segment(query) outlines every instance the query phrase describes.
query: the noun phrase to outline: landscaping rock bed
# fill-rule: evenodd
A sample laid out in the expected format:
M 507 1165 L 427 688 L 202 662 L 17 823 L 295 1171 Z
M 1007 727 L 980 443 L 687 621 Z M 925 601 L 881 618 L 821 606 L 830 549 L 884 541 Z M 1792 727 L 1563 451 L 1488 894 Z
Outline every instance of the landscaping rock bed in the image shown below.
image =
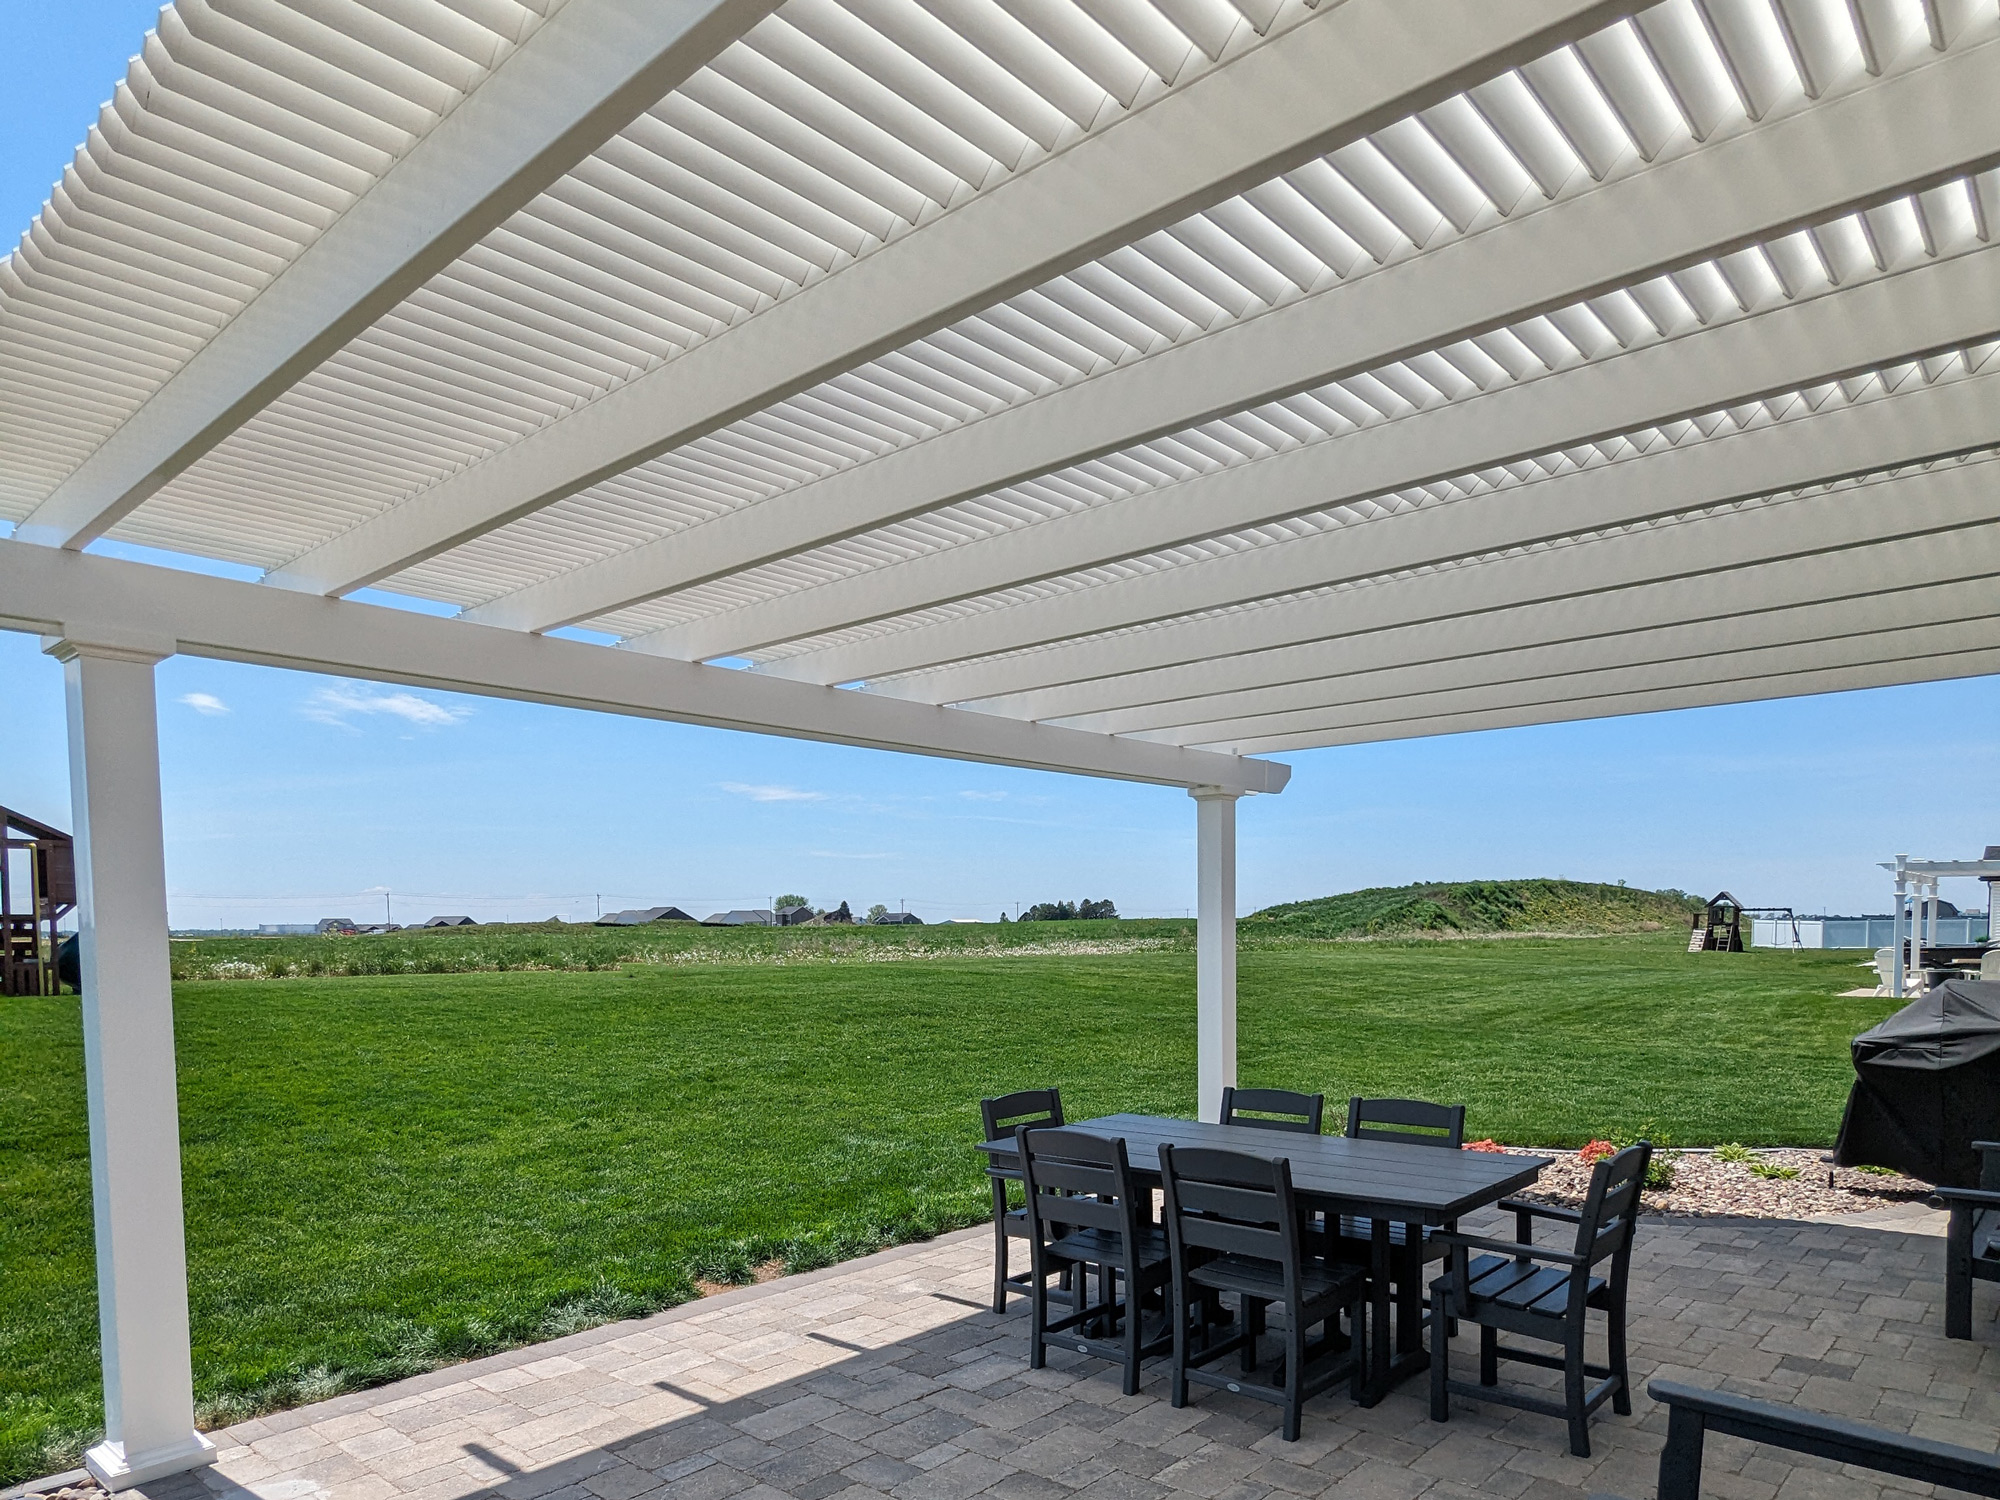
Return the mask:
M 1646 1190 L 1643 1201 L 1649 1210 L 1673 1215 L 1789 1219 L 1863 1212 L 1929 1198 L 1932 1187 L 1907 1177 L 1828 1167 L 1820 1159 L 1829 1153 L 1821 1149 L 1776 1148 L 1752 1152 L 1750 1161 L 1726 1159 L 1708 1151 L 1662 1152 L 1673 1168 L 1671 1186 Z M 1505 1147 L 1511 1152 L 1555 1157 L 1534 1190 L 1521 1196 L 1573 1207 L 1582 1201 L 1592 1171 L 1581 1153 Z M 1796 1171 L 1796 1177 L 1758 1176 L 1753 1165 L 1778 1173 Z

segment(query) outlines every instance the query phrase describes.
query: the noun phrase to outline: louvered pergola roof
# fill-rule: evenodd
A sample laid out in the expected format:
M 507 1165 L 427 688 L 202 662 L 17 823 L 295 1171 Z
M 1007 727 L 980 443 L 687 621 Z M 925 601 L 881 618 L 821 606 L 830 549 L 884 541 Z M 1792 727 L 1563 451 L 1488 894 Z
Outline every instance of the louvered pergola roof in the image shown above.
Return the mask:
M 2000 671 L 2000 256 L 2000 3 L 1988 0 L 781 0 L 176 0 L 0 276 L 0 543 L 1 615 L 47 628 L 91 609 L 189 650 L 1150 780 L 1277 790 L 1285 771 L 1244 755 Z M 100 536 L 263 569 L 262 585 L 193 584 L 74 554 Z M 366 587 L 457 606 L 463 624 L 328 600 Z M 544 636 L 577 625 L 618 647 Z

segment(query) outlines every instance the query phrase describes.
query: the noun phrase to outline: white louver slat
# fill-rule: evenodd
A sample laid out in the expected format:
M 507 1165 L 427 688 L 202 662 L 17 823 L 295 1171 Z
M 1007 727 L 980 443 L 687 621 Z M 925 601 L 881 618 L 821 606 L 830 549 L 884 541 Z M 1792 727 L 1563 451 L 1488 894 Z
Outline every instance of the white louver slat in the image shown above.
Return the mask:
M 341 0 L 304 15 L 273 4 L 211 9 L 204 0 L 168 7 L 124 86 L 130 113 L 163 115 L 223 143 L 218 162 L 247 150 L 348 189 L 336 216 L 277 214 L 252 186 L 220 199 L 199 173 L 143 185 L 144 166 L 94 148 L 109 138 L 102 129 L 87 142 L 45 214 L 75 247 L 112 243 L 145 256 L 156 272 L 183 265 L 234 289 L 227 316 L 124 397 L 123 416 L 62 473 L 14 478 L 28 502 L 19 534 L 49 544 L 78 547 L 99 536 L 450 261 L 765 11 L 775 0 L 708 0 L 666 9 L 637 0 L 584 0 L 475 10 L 501 32 L 458 15 L 441 0 L 394 0 L 379 10 Z M 25 317 L 13 299 L 0 307 L 0 327 Z
M 1178 328 L 1158 327 L 1142 343 L 1136 330 L 1122 323 L 1101 327 L 1100 337 L 1118 344 L 1070 352 L 1066 369 L 1051 369 L 1044 361 L 990 366 L 1007 383 L 999 392 L 1007 407 L 1024 410 L 1017 436 L 985 438 L 974 430 L 975 420 L 954 413 L 906 440 L 911 460 L 905 467 L 920 474 L 906 501 L 885 498 L 902 492 L 888 480 L 829 449 L 805 480 L 776 472 L 765 475 L 743 519 L 743 544 L 711 527 L 683 537 L 679 524 L 662 529 L 651 518 L 627 509 L 638 485 L 678 490 L 678 466 L 702 447 L 664 457 L 621 476 L 613 503 L 619 508 L 608 526 L 621 539 L 651 523 L 663 541 L 640 552 L 621 542 L 599 552 L 605 564 L 593 572 L 568 576 L 545 571 L 546 587 L 522 586 L 519 571 L 459 583 L 454 568 L 474 568 L 499 553 L 533 557 L 540 537 L 557 530 L 573 538 L 608 523 L 598 518 L 608 495 L 589 491 L 448 555 L 440 564 L 415 569 L 396 585 L 474 605 L 473 617 L 532 629 L 598 616 L 626 601 L 733 572 L 757 562 L 759 546 L 782 548 L 788 539 L 811 540 L 811 526 L 852 510 L 856 519 L 838 528 L 864 530 L 868 511 L 919 510 L 958 499 L 931 477 L 953 471 L 937 454 L 911 446 L 942 431 L 966 425 L 965 451 L 1010 460 L 1029 449 L 1028 429 L 1063 432 L 1040 410 L 1050 380 L 1079 388 L 1079 399 L 1103 399 L 1083 387 L 1110 366 L 1137 366 L 1170 345 L 1191 376 L 1185 387 L 1190 403 L 1211 400 L 1216 383 L 1198 341 L 1301 301 L 1307 288 L 1333 290 L 1324 297 L 1327 316 L 1311 328 L 1284 329 L 1274 322 L 1267 342 L 1276 360 L 1335 347 L 1355 315 L 1344 315 L 1343 295 L 1359 295 L 1371 276 L 1387 268 L 1416 264 L 1444 249 L 1469 257 L 1482 252 L 1489 234 L 1497 253 L 1512 253 L 1514 223 L 1500 223 L 1500 207 L 1520 218 L 1514 206 L 1489 203 L 1468 218 L 1486 231 L 1467 236 L 1452 227 L 1452 220 L 1434 206 L 1423 216 L 1405 207 L 1401 212 L 1427 240 L 1423 245 L 1408 237 L 1328 159 L 1296 171 L 1275 183 L 1296 206 L 1293 224 L 1310 213 L 1334 259 L 1320 259 L 1246 197 L 1200 217 L 1197 232 L 1184 225 L 1158 234 L 1089 268 L 1093 286 L 1117 286 L 1127 301 L 1142 298 L 1177 315 Z M 1741 308 L 1727 275 L 1711 266 L 1699 265 L 1679 277 L 1640 286 L 1630 295 L 1597 299 L 1562 328 L 1550 324 L 1526 335 L 1583 341 L 1586 349 L 1659 333 L 1664 327 L 1708 318 L 1710 303 Z M 998 362 L 1010 348 L 992 330 L 995 314 L 984 314 L 902 352 L 929 352 L 950 335 L 979 336 L 988 359 Z M 1449 279 L 1462 299 L 1464 287 L 1501 289 L 1486 296 L 1506 297 L 1517 279 L 1463 257 Z M 1774 193 L 1743 192 L 1739 183 L 1714 201 L 1737 211 L 1783 216 Z M 1792 283 L 1803 286 L 1809 274 L 1824 279 L 1825 272 L 1811 262 L 1819 252 L 1805 243 L 1786 240 L 1769 253 L 1796 263 Z M 1423 179 L 1424 201 L 1451 201 L 1466 185 L 1455 167 L 1434 163 L 1440 182 Z M 1439 303 L 1429 294 L 1398 294 L 1395 283 L 1384 281 L 1382 294 L 1415 315 Z M 1859 244 L 1844 220 L 1831 231 L 1839 243 L 1827 252 L 1842 263 L 1853 259 L 1849 243 Z M 1235 355 L 1227 367 L 1257 376 L 1274 368 L 1274 359 Z M 1903 163 L 1893 167 L 1857 160 L 1851 186 L 1873 171 L 1900 182 Z M 1006 307 L 1017 328 L 1035 322 L 1037 310 L 1022 296 Z M 1633 194 L 1650 194 L 1649 179 L 1635 155 L 1630 155 Z M 1761 267 L 1737 267 L 1737 278 L 1757 277 L 1752 290 L 1779 284 Z M 1607 202 L 1603 215 L 1578 237 L 1599 240 L 1598 226 L 1623 218 Z M 754 506 L 784 496 L 787 508 L 765 524 Z M 1377 171 L 1388 168 L 1388 156 L 1371 142 L 1362 143 Z M 1856 142 L 1878 135 L 1879 121 L 1856 122 Z M 1932 55 L 1927 47 L 1903 48 L 1903 60 L 1921 62 Z M 1742 150 L 1761 138 L 1739 117 Z M 1630 213 L 1652 212 L 1653 198 L 1633 196 Z M 1050 284 L 1070 298 L 1081 275 Z M 851 468 L 857 470 L 843 488 L 823 483 Z M 1589 179 L 1574 163 L 1567 170 L 1580 191 Z M 1616 128 L 1608 109 L 1595 116 L 1600 131 Z M 1799 92 L 1799 129 L 1813 119 Z M 1537 364 L 1542 356 L 1522 346 L 1517 359 Z M 1849 83 L 1857 87 L 1864 78 L 1857 55 Z M 1612 333 L 1603 320 L 1632 324 L 1625 334 Z M 1589 76 L 1580 71 L 1568 76 L 1575 87 L 1589 83 Z M 1405 194 L 1418 191 L 1411 179 L 1397 172 Z M 1685 164 L 1691 169 L 1707 159 L 1695 150 Z M 491 590 L 490 603 L 479 600 L 480 583 Z M 1245 223 L 1263 226 L 1255 234 L 1235 228 Z M 1953 217 L 1966 221 L 1966 204 L 1960 203 Z M 730 442 L 728 431 L 706 441 Z M 1471 116 L 1477 121 L 1493 113 L 1482 109 Z M 1695 145 L 1690 135 L 1681 142 L 1690 152 Z M 1384 337 L 1390 347 L 1405 334 Z M 1586 284 L 1596 273 L 1576 273 Z M 1983 148 L 2000 147 L 1998 135 Z M 1593 206 L 1587 194 L 1577 208 Z M 1707 232 L 1730 237 L 1720 226 Z M 1342 212 L 1337 219 L 1319 204 Z M 869 459 L 888 456 L 870 449 Z M 1849 159 L 1828 152 L 1835 163 Z M 1454 211 L 1467 217 L 1462 201 Z M 865 380 L 875 367 L 858 372 Z
M 831 136 L 838 110 L 801 121 L 761 96 L 713 84 L 731 54 L 674 96 L 699 97 L 764 140 L 768 155 L 847 174 L 840 191 L 864 200 L 872 182 L 891 221 L 856 261 L 735 319 L 726 338 L 707 334 L 659 366 L 494 451 L 478 465 L 444 475 L 412 474 L 408 494 L 295 558 L 272 579 L 293 588 L 339 593 L 386 577 L 659 452 L 700 439 L 731 419 L 790 397 L 833 369 L 851 367 L 1066 266 L 1221 196 L 1264 163 L 1302 158 L 1396 100 L 1429 92 L 1484 46 L 1520 44 L 1615 7 L 1603 0 L 1512 0 L 1484 8 L 1437 49 L 1421 48 L 1392 0 L 1353 0 L 1317 11 L 1291 0 L 1266 36 L 1239 22 L 1218 64 L 1201 57 L 1137 93 L 1129 111 L 1100 89 L 1084 130 L 1058 81 L 1073 78 L 1060 47 L 1016 45 L 1033 34 L 991 0 L 964 0 L 942 10 L 982 60 L 1055 110 L 1061 124 L 1017 171 L 956 189 L 950 202 L 896 203 L 881 182 L 892 168 L 856 157 L 861 135 Z M 806 78 L 786 98 L 818 97 L 819 80 Z M 783 11 L 742 44 L 790 21 Z M 1231 132 L 1214 130 L 1217 109 L 1231 118 Z M 1137 153 L 1149 164 L 1136 172 L 1125 159 Z
M 757 692 L 865 684 L 841 703 L 898 698 L 1128 739 L 1257 750 L 1980 669 L 2000 648 L 1978 590 L 2000 567 L 1992 505 L 2000 179 L 2000 0 L 1495 0 L 1435 25 L 1393 0 L 703 0 L 678 23 L 639 0 L 175 0 L 0 277 L 0 514 L 27 539 L 79 548 L 97 536 L 265 567 L 269 584 L 334 595 L 372 583 L 516 632 L 582 625 L 659 658 L 744 660 Z

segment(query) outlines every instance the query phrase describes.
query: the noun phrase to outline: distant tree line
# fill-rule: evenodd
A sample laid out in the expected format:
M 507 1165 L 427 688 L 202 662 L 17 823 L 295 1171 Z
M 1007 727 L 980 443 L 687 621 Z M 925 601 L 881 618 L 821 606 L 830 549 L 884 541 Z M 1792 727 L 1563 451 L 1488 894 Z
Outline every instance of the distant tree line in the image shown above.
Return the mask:
M 1108 899 L 1096 901 L 1086 899 L 1075 903 L 1064 901 L 1039 903 L 1026 909 L 1020 916 L 1021 921 L 1090 920 L 1114 920 L 1119 917 L 1114 902 Z

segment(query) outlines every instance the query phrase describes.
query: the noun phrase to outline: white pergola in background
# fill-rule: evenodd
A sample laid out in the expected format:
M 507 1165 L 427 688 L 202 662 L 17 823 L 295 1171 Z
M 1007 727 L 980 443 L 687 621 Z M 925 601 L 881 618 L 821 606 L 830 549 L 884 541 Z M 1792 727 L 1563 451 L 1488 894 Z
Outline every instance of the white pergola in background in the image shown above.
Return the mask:
M 2000 671 L 2000 256 L 2000 0 L 263 0 L 176 0 L 0 278 L 0 625 L 47 635 L 69 678 L 109 1436 L 90 1462 L 115 1487 L 203 1461 L 192 1420 L 151 664 L 176 651 L 766 732 L 1187 787 L 1198 799 L 1200 1101 L 1234 1079 L 1234 800 L 1284 787 L 1272 752 Z M 98 537 L 260 569 L 253 585 L 86 554 Z M 364 587 L 458 607 L 456 621 L 342 598 Z

